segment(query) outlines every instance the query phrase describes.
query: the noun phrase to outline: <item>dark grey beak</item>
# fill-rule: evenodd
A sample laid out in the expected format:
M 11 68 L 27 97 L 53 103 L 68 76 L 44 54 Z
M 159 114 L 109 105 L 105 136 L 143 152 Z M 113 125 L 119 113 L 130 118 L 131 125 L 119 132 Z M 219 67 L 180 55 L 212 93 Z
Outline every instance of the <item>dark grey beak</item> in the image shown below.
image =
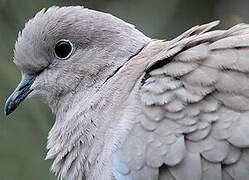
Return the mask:
M 4 111 L 5 116 L 7 116 L 15 110 L 18 106 L 32 91 L 30 88 L 34 81 L 35 81 L 36 75 L 24 75 L 21 81 L 15 90 L 10 96 L 7 100 L 5 104 Z

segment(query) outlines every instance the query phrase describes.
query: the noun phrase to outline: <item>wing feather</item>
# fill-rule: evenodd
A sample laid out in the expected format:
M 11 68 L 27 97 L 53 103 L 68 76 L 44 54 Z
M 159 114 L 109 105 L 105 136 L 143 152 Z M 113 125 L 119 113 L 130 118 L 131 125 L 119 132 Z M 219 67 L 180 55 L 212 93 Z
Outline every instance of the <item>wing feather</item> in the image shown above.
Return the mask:
M 206 31 L 219 23 L 214 22 L 201 26 L 196 26 L 169 42 L 158 42 L 163 48 L 158 48 L 158 53 L 155 53 L 155 48 L 151 47 L 155 55 L 149 59 L 143 75 L 137 83 L 136 98 L 132 100 L 138 105 L 139 109 L 134 117 L 136 121 L 120 152 L 120 156 L 130 169 L 134 177 L 139 177 L 139 170 L 146 168 L 153 172 L 160 167 L 159 178 L 164 177 L 177 180 L 214 179 L 242 180 L 248 179 L 249 169 L 249 49 L 249 25 L 239 24 L 227 30 Z
M 201 179 L 201 159 L 200 154 L 196 153 L 191 153 L 187 154 L 182 162 L 182 163 L 179 164 L 175 166 L 171 167 L 169 167 L 169 169 L 171 173 L 175 178 L 177 180 L 184 180 L 182 179 L 189 180 L 197 180 Z
M 221 163 L 215 163 L 215 164 L 206 160 L 202 158 L 201 160 L 202 168 L 202 178 L 203 176 L 202 180 L 222 180 L 222 176 Z

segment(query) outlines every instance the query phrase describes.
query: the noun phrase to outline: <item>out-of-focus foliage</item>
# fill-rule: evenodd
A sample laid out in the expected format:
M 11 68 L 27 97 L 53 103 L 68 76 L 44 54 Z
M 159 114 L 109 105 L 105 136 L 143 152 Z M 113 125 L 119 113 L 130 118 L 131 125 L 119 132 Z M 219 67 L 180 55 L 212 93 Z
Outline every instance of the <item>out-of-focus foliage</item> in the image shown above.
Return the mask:
M 138 0 L 43 0 L 26 0 L 22 1 L 18 0 L 0 0 L 0 98 L 0 109 L 3 109 L 4 103 L 6 99 L 16 86 L 21 77 L 12 61 L 14 44 L 19 30 L 23 28 L 26 21 L 33 17 L 35 13 L 45 7 L 46 8 L 55 5 L 83 5 L 86 7 L 111 13 L 133 24 L 147 35 L 153 38 L 170 39 L 194 25 L 200 24 L 219 19 L 222 20 L 220 28 L 223 28 L 239 22 L 249 22 L 249 2 L 241 0 L 234 1 L 232 0 Z M 46 141 L 47 133 L 55 120 L 47 106 L 42 103 L 38 98 L 32 98 L 32 100 L 26 100 L 6 121 L 2 112 L 0 115 L 0 180 L 49 180 L 56 179 L 49 171 L 50 161 L 44 161 L 46 153 Z

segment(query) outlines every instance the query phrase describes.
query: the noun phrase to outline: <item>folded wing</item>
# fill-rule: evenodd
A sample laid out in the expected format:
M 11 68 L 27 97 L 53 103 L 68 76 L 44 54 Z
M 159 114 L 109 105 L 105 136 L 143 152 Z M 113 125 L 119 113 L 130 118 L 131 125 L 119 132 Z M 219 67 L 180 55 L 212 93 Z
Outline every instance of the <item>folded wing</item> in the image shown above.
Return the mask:
M 139 86 L 136 99 L 134 99 L 139 106 L 139 113 L 133 117 L 135 124 L 120 152 L 122 159 L 130 169 L 126 173 L 138 178 L 143 171 L 147 173 L 146 177 L 152 179 L 189 180 L 208 179 L 226 179 L 247 180 L 249 173 L 249 25 L 241 24 L 235 26 L 228 30 L 218 30 L 206 32 L 219 22 L 213 22 L 208 24 L 194 27 L 170 42 L 164 42 L 168 45 L 154 56 L 146 68 L 143 76 L 139 81 Z

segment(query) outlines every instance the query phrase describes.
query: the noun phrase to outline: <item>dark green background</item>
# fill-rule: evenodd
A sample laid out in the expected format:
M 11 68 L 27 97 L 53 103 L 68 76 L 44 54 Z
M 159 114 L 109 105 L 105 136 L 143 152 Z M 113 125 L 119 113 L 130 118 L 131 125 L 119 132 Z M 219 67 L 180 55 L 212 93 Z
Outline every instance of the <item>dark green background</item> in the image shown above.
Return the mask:
M 83 5 L 86 7 L 111 13 L 135 25 L 139 29 L 147 35 L 153 38 L 170 39 L 194 25 L 200 24 L 219 19 L 222 20 L 220 28 L 226 28 L 234 19 L 238 19 L 244 22 L 249 22 L 249 2 L 240 0 L 235 1 L 231 0 L 134 0 L 73 0 L 12 0 L 0 0 L 0 109 L 2 113 L 5 100 L 16 86 L 20 79 L 20 74 L 12 61 L 14 44 L 18 31 L 24 27 L 24 23 L 32 17 L 38 11 L 45 7 L 46 8 L 53 5 Z M 54 117 L 46 105 L 41 102 L 37 97 L 22 103 L 18 109 L 5 121 L 3 113 L 0 114 L 0 180 L 48 180 L 57 179 L 49 171 L 50 161 L 45 161 L 46 151 L 46 142 L 47 134 L 54 121 Z

